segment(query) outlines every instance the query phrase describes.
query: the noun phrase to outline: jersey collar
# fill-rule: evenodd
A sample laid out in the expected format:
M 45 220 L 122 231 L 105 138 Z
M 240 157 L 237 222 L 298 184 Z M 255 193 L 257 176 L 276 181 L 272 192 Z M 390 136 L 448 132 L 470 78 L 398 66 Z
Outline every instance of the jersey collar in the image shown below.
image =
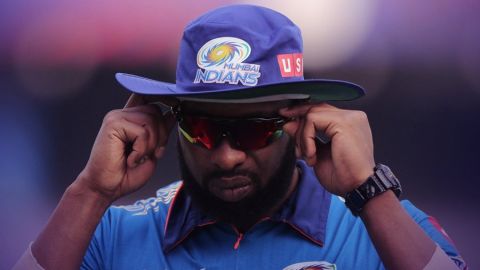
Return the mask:
M 313 170 L 302 161 L 298 161 L 297 164 L 301 172 L 300 180 L 296 189 L 278 212 L 268 219 L 273 221 L 286 223 L 309 240 L 322 247 L 325 239 L 327 221 L 331 198 L 331 194 L 324 189 L 318 182 Z M 191 197 L 182 189 L 183 184 L 170 204 L 164 229 L 164 235 L 163 248 L 166 253 L 173 249 L 189 236 L 194 230 L 216 223 L 215 219 L 204 214 L 192 201 Z

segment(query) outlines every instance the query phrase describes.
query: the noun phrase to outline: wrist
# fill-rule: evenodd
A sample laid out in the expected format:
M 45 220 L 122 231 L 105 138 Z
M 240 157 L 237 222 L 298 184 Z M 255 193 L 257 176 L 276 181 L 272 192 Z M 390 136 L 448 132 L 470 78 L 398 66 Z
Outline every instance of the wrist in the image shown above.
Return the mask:
M 82 176 L 78 176 L 80 177 L 75 181 L 66 189 L 65 196 L 72 198 L 79 199 L 85 202 L 92 203 L 98 207 L 106 209 L 112 204 L 115 199 L 100 192 L 93 189 L 84 183 L 86 181 L 81 181 L 79 178 Z
M 345 196 L 345 202 L 347 206 L 352 212 L 356 216 L 360 214 L 363 210 L 367 203 L 373 199 L 387 192 L 396 195 L 397 199 L 400 195 L 402 190 L 401 189 L 400 183 L 389 168 L 386 166 L 381 164 L 377 164 L 374 169 L 372 174 L 361 184 L 356 188 L 354 188 L 351 192 L 347 192 Z
M 362 210 L 362 211 L 357 215 L 363 219 L 367 218 L 371 216 L 375 216 L 379 209 L 388 208 L 383 210 L 385 210 L 389 209 L 393 211 L 395 207 L 392 206 L 395 205 L 399 205 L 399 201 L 396 195 L 393 191 L 389 190 L 388 190 L 374 197 L 366 202 Z
M 366 183 L 371 176 L 374 175 L 375 171 L 375 165 L 372 166 L 368 168 L 370 169 L 365 169 L 361 172 L 357 173 L 355 177 L 353 178 L 354 180 L 352 184 L 348 190 L 341 196 L 344 198 L 346 198 L 348 194 L 354 191 L 359 188 Z
M 72 184 L 72 189 L 80 194 L 94 198 L 99 200 L 106 201 L 110 204 L 120 197 L 117 190 L 119 185 L 116 181 L 110 181 L 111 179 L 115 179 L 111 176 L 106 176 L 102 173 L 99 173 L 94 170 L 92 171 L 91 169 L 85 168 L 77 177 L 75 181 Z

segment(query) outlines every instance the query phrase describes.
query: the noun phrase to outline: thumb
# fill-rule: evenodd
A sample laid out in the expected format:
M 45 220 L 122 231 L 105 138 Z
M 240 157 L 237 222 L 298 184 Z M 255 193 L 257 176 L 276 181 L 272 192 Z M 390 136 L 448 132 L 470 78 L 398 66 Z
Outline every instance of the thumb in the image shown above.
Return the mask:
M 295 120 L 294 121 L 290 121 L 283 125 L 283 131 L 292 137 L 295 138 L 295 135 L 299 127 L 299 121 Z

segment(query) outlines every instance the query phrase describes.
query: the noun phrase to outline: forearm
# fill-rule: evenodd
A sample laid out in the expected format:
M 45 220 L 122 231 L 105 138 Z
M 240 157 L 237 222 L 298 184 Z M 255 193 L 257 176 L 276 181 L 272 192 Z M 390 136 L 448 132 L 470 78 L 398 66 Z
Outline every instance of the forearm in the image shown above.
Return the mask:
M 369 234 L 383 262 L 387 269 L 423 269 L 431 259 L 436 247 L 435 244 L 426 234 L 414 221 L 403 208 L 393 192 L 388 191 L 370 200 L 365 206 L 360 215 L 367 228 Z
M 87 190 L 76 184 L 77 180 L 67 189 L 45 228 L 38 237 L 32 246 L 32 252 L 39 264 L 43 267 L 49 269 L 78 269 L 96 227 L 104 213 L 111 203 L 98 194 Z

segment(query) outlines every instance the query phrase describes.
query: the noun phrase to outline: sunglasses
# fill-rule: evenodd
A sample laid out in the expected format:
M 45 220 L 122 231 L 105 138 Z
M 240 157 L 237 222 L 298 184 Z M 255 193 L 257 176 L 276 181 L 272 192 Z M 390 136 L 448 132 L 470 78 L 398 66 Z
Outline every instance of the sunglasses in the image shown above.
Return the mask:
M 239 118 L 216 118 L 186 114 L 177 109 L 173 111 L 178 123 L 179 131 L 188 142 L 200 145 L 210 150 L 214 148 L 225 138 L 229 139 L 235 149 L 244 150 L 257 150 L 266 147 L 283 136 L 284 132 L 282 129 L 283 125 L 292 119 L 280 117 L 264 118 L 260 117 L 243 119 Z

